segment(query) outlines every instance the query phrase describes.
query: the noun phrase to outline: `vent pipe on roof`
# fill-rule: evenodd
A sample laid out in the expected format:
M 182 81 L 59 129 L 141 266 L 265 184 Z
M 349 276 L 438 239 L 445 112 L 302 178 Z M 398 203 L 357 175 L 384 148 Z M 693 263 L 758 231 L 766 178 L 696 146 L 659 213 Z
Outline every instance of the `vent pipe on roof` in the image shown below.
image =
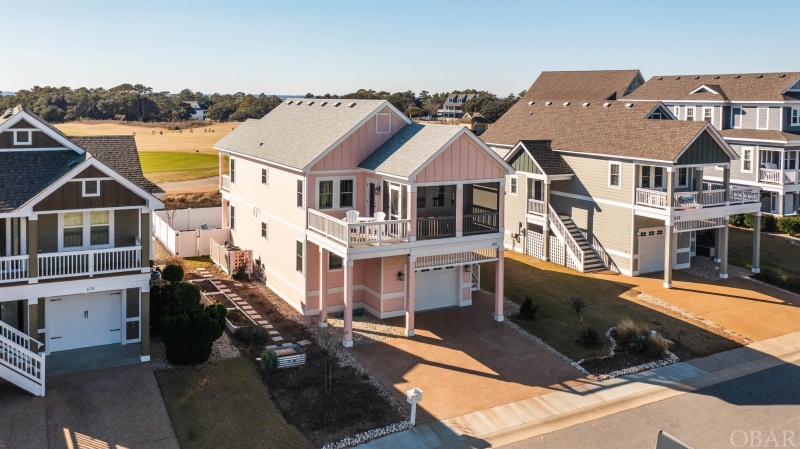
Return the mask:
M 786 74 L 783 74 L 779 75 L 779 78 L 785 78 L 786 76 Z
M 303 101 L 299 101 L 295 104 L 298 105 L 302 105 L 303 103 Z
M 535 102 L 533 101 L 529 101 L 528 104 L 530 106 L 534 105 Z
M 289 100 L 287 103 L 287 105 L 291 105 L 293 102 L 293 100 Z
M 627 108 L 631 108 L 635 105 L 632 103 L 626 103 L 625 107 Z
M 734 78 L 737 79 L 741 78 L 741 76 L 739 75 L 735 75 Z
M 565 107 L 567 107 L 572 103 L 568 102 L 564 102 L 563 105 Z
M 325 106 L 329 103 L 327 101 L 323 101 L 320 105 L 321 106 Z
M 611 107 L 611 103 L 607 102 L 603 104 L 604 109 L 605 108 L 609 108 Z
M 674 79 L 679 80 L 682 78 L 679 76 Z
M 551 103 L 553 102 L 549 101 L 545 103 L 546 106 L 550 106 L 553 104 Z
M 583 107 L 589 107 L 590 103 L 588 102 L 584 102 L 583 105 Z
M 721 77 L 719 76 L 715 76 L 714 79 L 718 79 Z
M 757 74 L 757 78 L 763 78 L 763 74 L 759 74 L 758 76 Z
M 663 77 L 659 77 L 656 79 L 660 80 L 663 80 Z
M 309 106 L 313 105 L 314 103 L 314 101 L 310 101 L 306 104 Z
M 695 79 L 696 80 L 700 79 L 700 76 L 695 76 L 694 80 Z

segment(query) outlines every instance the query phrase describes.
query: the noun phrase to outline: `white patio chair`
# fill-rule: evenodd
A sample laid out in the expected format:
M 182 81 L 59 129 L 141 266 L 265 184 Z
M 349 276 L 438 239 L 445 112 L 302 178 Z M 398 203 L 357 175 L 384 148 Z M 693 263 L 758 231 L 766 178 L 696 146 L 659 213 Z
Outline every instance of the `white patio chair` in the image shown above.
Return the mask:
M 386 214 L 383 212 L 376 212 L 374 215 L 376 223 L 377 222 L 385 221 L 386 217 Z
M 358 222 L 358 218 L 360 213 L 356 210 L 350 210 L 346 212 L 345 222 L 350 223 L 356 223 Z

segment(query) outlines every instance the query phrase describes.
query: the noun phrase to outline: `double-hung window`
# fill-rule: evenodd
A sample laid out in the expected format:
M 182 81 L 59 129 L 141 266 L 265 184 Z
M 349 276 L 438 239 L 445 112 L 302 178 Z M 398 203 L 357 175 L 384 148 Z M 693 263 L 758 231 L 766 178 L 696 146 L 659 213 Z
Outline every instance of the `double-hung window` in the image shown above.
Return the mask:
M 694 121 L 694 118 L 695 108 L 690 106 L 687 106 L 686 109 L 686 120 L 689 121 Z
M 83 212 L 75 212 L 71 213 L 65 213 L 63 217 L 63 248 L 79 248 L 84 246 L 83 239 L 83 234 L 84 216 Z
M 617 162 L 609 162 L 609 187 L 616 188 L 621 188 L 621 163 Z
M 269 187 L 269 172 L 267 167 L 265 167 L 261 169 L 261 181 L 262 185 Z
M 303 207 L 303 181 L 302 179 L 298 179 L 296 183 L 296 205 L 299 209 Z
M 681 167 L 683 168 L 678 168 L 677 175 L 678 173 L 677 180 L 677 187 L 688 187 L 689 181 L 689 168 L 685 167 Z
M 427 191 L 427 187 L 418 187 L 417 192 L 417 208 L 421 208 L 422 209 L 426 208 Z
M 742 122 L 744 113 L 744 109 L 741 107 L 733 107 L 731 111 L 731 127 L 735 129 L 742 129 Z
M 510 186 L 509 190 L 511 195 L 518 195 L 518 177 L 516 176 L 509 176 Z
M 753 147 L 742 147 L 742 163 L 741 168 L 742 172 L 747 173 L 753 173 Z
M 107 246 L 111 244 L 111 213 L 108 211 L 92 211 L 90 212 L 71 212 L 63 214 L 61 236 L 61 247 L 65 249 L 76 249 Z
M 231 158 L 230 157 L 229 164 L 229 172 L 230 182 L 233 183 L 235 182 L 235 159 Z
M 347 179 L 318 180 L 318 209 L 338 209 L 351 208 L 354 206 L 355 186 L 355 182 L 354 178 L 345 178 Z
M 268 225 L 266 221 L 263 221 L 261 224 L 261 236 L 264 240 L 268 240 Z
M 800 108 L 792 108 L 790 114 L 790 124 L 793 126 L 800 126 Z
M 303 273 L 303 247 L 304 245 L 302 241 L 298 240 L 296 242 L 296 271 Z
M 230 208 L 229 218 L 230 222 L 230 229 L 235 229 L 235 206 L 231 205 Z
M 703 120 L 707 122 L 712 122 L 713 118 L 713 108 L 711 107 L 704 107 L 703 110 Z

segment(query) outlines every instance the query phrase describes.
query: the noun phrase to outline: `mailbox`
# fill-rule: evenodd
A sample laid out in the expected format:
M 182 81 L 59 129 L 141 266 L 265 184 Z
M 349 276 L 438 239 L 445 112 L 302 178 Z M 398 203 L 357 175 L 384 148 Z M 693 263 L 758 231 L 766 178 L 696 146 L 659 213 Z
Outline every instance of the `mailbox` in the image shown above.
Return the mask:
M 413 404 L 415 404 L 421 401 L 423 391 L 416 387 L 412 389 L 407 391 L 407 399 L 408 403 Z

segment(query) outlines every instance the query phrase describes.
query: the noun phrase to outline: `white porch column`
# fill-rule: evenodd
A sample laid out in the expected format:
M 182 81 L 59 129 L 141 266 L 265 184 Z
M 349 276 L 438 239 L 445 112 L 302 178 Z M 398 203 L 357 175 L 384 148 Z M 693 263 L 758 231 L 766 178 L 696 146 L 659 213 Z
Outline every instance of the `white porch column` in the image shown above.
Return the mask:
M 27 246 L 26 250 L 28 255 L 28 273 L 29 283 L 32 284 L 38 283 L 38 216 L 34 215 L 27 220 Z M 38 337 L 38 329 L 36 329 L 37 335 Z
M 343 346 L 348 348 L 353 346 L 352 320 L 353 316 L 353 261 L 348 259 L 343 260 L 344 280 L 344 284 L 343 288 L 345 309 L 344 312 L 344 331 Z
M 783 192 L 779 192 L 781 193 L 778 193 L 777 204 L 777 209 L 778 215 L 784 215 L 785 211 L 785 195 Z
M 752 271 L 754 273 L 760 273 L 760 251 L 761 227 L 760 225 L 754 226 L 753 239 Z M 755 213 L 755 223 L 760 224 L 761 220 L 761 211 Z
M 500 232 L 501 236 L 504 235 L 504 222 L 505 214 L 504 210 L 505 202 L 505 186 L 506 182 L 505 177 L 501 181 L 498 189 L 498 201 L 497 205 L 498 211 L 498 231 Z
M 463 234 L 463 224 L 464 220 L 463 217 L 464 213 L 463 188 L 463 184 L 459 183 L 456 187 L 456 208 L 455 223 L 456 237 L 461 237 Z
M 703 177 L 704 171 L 703 167 L 695 167 L 695 185 L 694 190 L 698 192 L 697 203 L 699 204 L 703 204 Z
M 729 217 L 725 215 L 725 226 L 720 229 L 720 278 L 724 279 L 728 278 L 728 235 L 729 231 L 728 224 Z M 760 222 L 755 225 L 760 227 Z
M 675 172 L 674 167 L 666 167 L 665 172 L 666 170 L 667 186 L 666 190 L 667 196 L 667 209 L 671 214 L 671 212 L 675 205 Z
M 406 321 L 405 334 L 407 337 L 414 336 L 415 300 L 415 278 L 416 256 L 408 256 L 406 274 L 406 290 L 407 294 L 406 307 Z
M 549 212 L 550 204 L 550 179 L 543 180 L 543 189 L 544 215 L 543 237 L 542 246 L 543 260 L 549 260 L 549 246 L 550 224 Z
M 672 288 L 672 278 L 673 262 L 675 251 L 675 242 L 676 238 L 673 232 L 673 225 L 667 225 L 665 231 L 665 246 L 664 269 L 664 280 L 663 284 L 664 288 Z
M 328 325 L 326 321 L 327 317 L 327 289 L 328 291 L 327 282 L 327 262 L 329 259 L 329 252 L 321 247 L 319 247 L 319 268 L 320 272 L 319 277 L 319 301 L 320 305 L 319 322 L 319 327 L 327 327 Z
M 724 200 L 726 204 L 730 201 L 730 167 L 723 167 L 723 182 L 724 196 Z
M 408 231 L 409 241 L 416 241 L 417 210 L 417 186 L 412 184 L 409 188 L 408 202 L 407 207 L 408 211 L 407 215 L 409 219 Z
M 498 260 L 496 266 L 495 293 L 495 300 L 494 317 L 495 321 L 500 322 L 504 321 L 504 276 L 504 255 L 503 248 L 498 248 Z

